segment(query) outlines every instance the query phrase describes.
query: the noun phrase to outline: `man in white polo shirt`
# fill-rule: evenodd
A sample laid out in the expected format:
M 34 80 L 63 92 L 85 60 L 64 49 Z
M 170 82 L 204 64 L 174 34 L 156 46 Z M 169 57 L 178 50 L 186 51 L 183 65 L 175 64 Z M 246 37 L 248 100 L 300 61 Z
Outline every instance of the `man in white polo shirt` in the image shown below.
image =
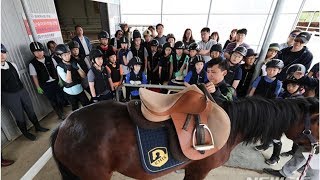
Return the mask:
M 202 41 L 200 41 L 197 43 L 200 50 L 198 53 L 198 54 L 202 56 L 206 63 L 210 60 L 211 60 L 210 54 L 210 50 L 212 46 L 213 45 L 218 43 L 210 38 L 210 28 L 206 27 L 204 27 L 201 31 L 201 35 Z

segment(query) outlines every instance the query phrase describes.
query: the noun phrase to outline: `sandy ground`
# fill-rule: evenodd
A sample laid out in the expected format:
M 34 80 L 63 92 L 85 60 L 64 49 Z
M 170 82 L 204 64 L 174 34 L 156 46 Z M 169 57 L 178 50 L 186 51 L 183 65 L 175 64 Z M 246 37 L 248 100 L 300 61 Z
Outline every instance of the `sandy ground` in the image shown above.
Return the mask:
M 33 127 L 30 131 L 38 137 L 36 141 L 32 142 L 21 136 L 17 139 L 2 149 L 2 153 L 4 157 L 15 160 L 16 161 L 12 166 L 6 167 L 1 168 L 1 179 L 8 180 L 17 180 L 21 178 L 42 155 L 49 147 L 49 139 L 51 131 L 45 133 L 35 133 L 34 129 Z M 237 179 L 238 180 L 254 179 L 257 177 L 271 177 L 266 174 L 261 174 L 257 172 L 243 169 L 233 168 L 222 166 L 210 172 L 206 179 L 231 180 Z M 61 179 L 59 172 L 53 159 L 51 158 L 48 162 L 37 175 L 34 179 L 39 180 L 51 180 Z M 50 113 L 46 118 L 41 121 L 41 124 L 45 127 L 50 128 L 52 131 L 61 122 L 54 113 Z M 172 173 L 158 179 L 168 180 L 172 180 L 183 179 L 184 175 L 184 172 L 177 173 L 174 172 Z M 117 180 L 132 179 L 115 172 L 112 179 Z

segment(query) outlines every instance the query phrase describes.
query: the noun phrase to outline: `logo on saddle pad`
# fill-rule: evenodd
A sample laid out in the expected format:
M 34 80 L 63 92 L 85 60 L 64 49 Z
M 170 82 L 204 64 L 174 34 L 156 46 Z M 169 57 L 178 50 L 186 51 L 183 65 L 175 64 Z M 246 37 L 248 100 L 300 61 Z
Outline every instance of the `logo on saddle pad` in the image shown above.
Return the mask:
M 157 147 L 155 148 L 154 148 L 148 152 L 149 161 L 152 166 L 156 167 L 160 167 L 164 165 L 168 160 L 169 156 L 168 158 L 168 152 L 166 147 Z

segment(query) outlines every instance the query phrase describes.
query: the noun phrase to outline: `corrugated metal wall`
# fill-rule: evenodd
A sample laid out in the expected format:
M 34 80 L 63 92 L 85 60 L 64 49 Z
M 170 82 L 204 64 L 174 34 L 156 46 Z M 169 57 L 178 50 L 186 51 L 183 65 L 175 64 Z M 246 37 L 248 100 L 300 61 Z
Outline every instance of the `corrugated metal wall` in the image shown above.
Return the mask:
M 38 95 L 35 89 L 31 79 L 29 75 L 28 68 L 28 64 L 32 57 L 29 47 L 30 41 L 26 30 L 24 25 L 22 16 L 24 13 L 20 0 L 1 0 L 1 42 L 7 47 L 8 51 L 8 60 L 17 64 L 21 77 L 20 77 L 25 87 L 29 93 L 31 97 L 33 104 L 35 110 L 38 118 L 40 119 L 47 115 L 47 114 L 53 110 L 47 99 L 42 95 Z M 5 144 L 8 140 L 12 140 L 18 136 L 20 132 L 16 126 L 14 121 L 8 110 L 1 105 L 1 134 L 7 138 L 1 138 L 1 145 Z M 33 0 L 27 2 L 32 13 L 52 13 L 56 14 L 56 10 L 54 4 L 54 0 Z M 58 44 L 63 42 L 62 38 L 60 37 L 51 40 L 55 40 Z M 41 42 L 45 45 L 48 40 Z

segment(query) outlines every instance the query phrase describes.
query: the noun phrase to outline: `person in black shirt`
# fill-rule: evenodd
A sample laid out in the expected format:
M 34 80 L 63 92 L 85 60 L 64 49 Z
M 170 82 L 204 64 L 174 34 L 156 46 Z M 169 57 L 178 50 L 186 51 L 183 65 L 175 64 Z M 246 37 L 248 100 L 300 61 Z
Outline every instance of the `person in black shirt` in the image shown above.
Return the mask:
M 7 59 L 7 50 L 3 44 L 1 44 L 1 96 L 2 104 L 11 112 L 14 117 L 16 121 L 17 125 L 24 136 L 28 139 L 32 141 L 36 140 L 36 136 L 28 132 L 27 127 L 26 121 L 24 113 L 27 113 L 28 119 L 32 122 L 35 127 L 36 131 L 45 132 L 50 129 L 45 128 L 40 125 L 32 105 L 32 102 L 29 94 L 26 90 L 20 78 L 19 72 L 17 67 L 14 63 L 6 61 Z
M 312 53 L 311 53 L 305 45 L 307 44 L 311 37 L 311 36 L 312 35 L 307 32 L 301 32 L 295 37 L 293 46 L 289 47 L 286 48 L 281 50 L 281 54 L 278 55 L 278 58 L 282 60 L 284 63 L 284 67 L 277 77 L 279 80 L 283 81 L 286 77 L 286 70 L 293 64 L 300 64 L 304 65 L 306 69 L 309 69 L 312 63 L 313 57 Z
M 116 48 L 110 45 L 108 45 L 109 37 L 109 33 L 105 31 L 101 31 L 98 35 L 98 38 L 100 42 L 100 45 L 99 45 L 95 48 L 98 49 L 103 53 L 103 66 L 106 66 L 108 63 L 108 59 L 110 54 L 114 52 L 116 52 Z
M 221 105 L 226 101 L 231 101 L 236 100 L 236 96 L 235 89 L 231 86 L 225 82 L 224 78 L 227 73 L 227 71 L 229 67 L 228 62 L 222 58 L 218 58 L 214 61 L 209 61 L 207 64 L 207 77 L 209 82 L 205 84 L 208 91 L 212 96 L 217 103 L 217 104 Z
M 158 40 L 154 39 L 150 42 L 150 44 L 151 52 L 149 53 L 148 60 L 148 68 L 147 73 L 148 73 L 147 77 L 149 82 L 150 80 L 151 84 L 159 84 L 160 80 L 159 79 L 158 73 L 159 69 L 159 62 L 161 54 L 162 53 L 158 52 L 158 48 L 159 44 Z
M 254 63 L 256 59 L 257 53 L 255 53 L 253 49 L 248 49 L 247 52 L 247 54 L 245 58 L 245 63 L 240 65 L 240 67 L 242 70 L 242 77 L 236 90 L 237 90 L 237 97 L 245 97 L 248 93 L 249 88 L 252 77 L 255 70 L 255 65 Z
M 93 64 L 93 65 L 88 73 L 88 78 L 90 90 L 92 95 L 92 99 L 90 99 L 94 102 L 96 102 L 104 100 L 112 99 L 113 97 L 112 93 L 114 90 L 111 78 L 109 73 L 107 72 L 106 67 L 103 66 L 103 55 L 101 51 L 96 49 L 90 52 L 90 58 Z

